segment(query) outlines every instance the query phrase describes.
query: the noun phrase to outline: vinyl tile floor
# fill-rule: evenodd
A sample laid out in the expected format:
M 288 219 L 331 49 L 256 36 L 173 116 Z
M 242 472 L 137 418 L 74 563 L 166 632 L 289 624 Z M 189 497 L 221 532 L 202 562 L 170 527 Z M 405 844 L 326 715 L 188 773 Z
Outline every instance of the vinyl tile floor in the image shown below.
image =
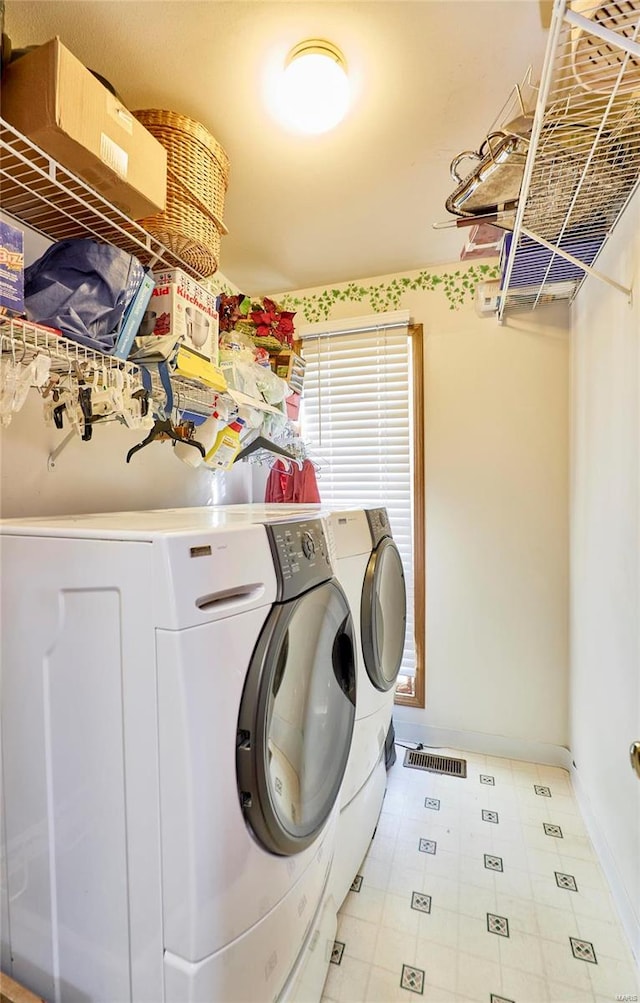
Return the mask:
M 422 998 L 433 1003 L 611 1003 L 616 1000 L 640 1000 L 638 971 L 613 905 L 611 895 L 582 820 L 566 770 L 450 750 L 437 753 L 467 760 L 467 778 L 446 776 L 404 766 L 405 748 L 396 746 L 397 760 L 388 775 L 388 785 L 375 836 L 338 916 L 337 933 L 322 1003 L 391 1003 Z

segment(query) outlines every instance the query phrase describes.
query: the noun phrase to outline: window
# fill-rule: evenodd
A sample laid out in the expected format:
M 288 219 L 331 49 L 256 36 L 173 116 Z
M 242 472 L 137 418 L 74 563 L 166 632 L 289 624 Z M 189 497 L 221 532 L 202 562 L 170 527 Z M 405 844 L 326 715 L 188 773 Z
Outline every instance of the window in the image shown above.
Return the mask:
M 320 491 L 323 504 L 335 509 L 386 506 L 396 544 L 403 560 L 407 589 L 407 639 L 395 697 L 397 703 L 424 707 L 424 517 L 422 327 L 410 325 L 406 311 L 308 326 L 300 332 L 306 365 L 302 417 L 305 442 L 321 463 Z

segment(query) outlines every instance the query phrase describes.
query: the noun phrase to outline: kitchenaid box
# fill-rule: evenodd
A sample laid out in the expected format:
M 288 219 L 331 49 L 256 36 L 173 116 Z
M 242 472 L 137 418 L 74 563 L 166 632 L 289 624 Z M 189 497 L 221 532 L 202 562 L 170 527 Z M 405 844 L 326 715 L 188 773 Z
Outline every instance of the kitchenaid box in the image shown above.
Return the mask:
M 4 66 L 0 102 L 2 117 L 69 171 L 78 175 L 132 219 L 142 219 L 164 209 L 166 202 L 167 155 L 164 148 L 122 104 L 56 37 Z
M 145 316 L 148 324 L 148 332 L 159 336 L 174 335 L 180 345 L 216 366 L 218 365 L 219 299 L 180 269 L 155 274 L 156 284 Z

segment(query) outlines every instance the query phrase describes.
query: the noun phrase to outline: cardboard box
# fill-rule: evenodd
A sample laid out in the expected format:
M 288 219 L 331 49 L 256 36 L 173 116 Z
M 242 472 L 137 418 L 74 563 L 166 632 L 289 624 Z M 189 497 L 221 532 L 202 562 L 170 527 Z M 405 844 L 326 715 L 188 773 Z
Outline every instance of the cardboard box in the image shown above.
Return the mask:
M 159 336 L 174 335 L 179 344 L 200 358 L 214 365 L 218 366 L 219 298 L 212 294 L 180 269 L 155 274 L 156 283 L 146 316 L 149 330 L 144 332 Z M 155 322 L 152 330 L 150 329 L 151 321 Z
M 141 219 L 166 208 L 166 150 L 120 102 L 56 37 L 9 64 L 3 76 L 0 103 L 2 117 L 61 164 L 78 175 L 133 219 Z
M 0 314 L 9 314 L 18 317 L 24 313 L 24 258 L 23 231 L 0 219 Z

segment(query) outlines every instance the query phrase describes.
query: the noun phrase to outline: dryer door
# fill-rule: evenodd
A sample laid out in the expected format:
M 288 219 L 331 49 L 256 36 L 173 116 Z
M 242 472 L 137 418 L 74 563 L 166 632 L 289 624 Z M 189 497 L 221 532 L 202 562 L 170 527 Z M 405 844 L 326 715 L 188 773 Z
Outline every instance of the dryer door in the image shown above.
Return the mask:
M 405 641 L 406 623 L 406 592 L 403 568 L 399 552 L 392 538 L 386 536 L 373 551 L 366 570 L 361 601 L 361 643 L 366 670 L 372 683 L 378 690 L 387 691 L 394 685 L 401 665 Z
M 355 715 L 355 666 L 352 622 L 346 597 L 335 581 L 329 581 L 290 601 L 273 607 L 254 651 L 243 693 L 238 722 L 236 763 L 239 795 L 246 819 L 258 841 L 275 854 L 293 854 L 306 848 L 317 836 L 332 811 L 341 785 L 349 753 Z

